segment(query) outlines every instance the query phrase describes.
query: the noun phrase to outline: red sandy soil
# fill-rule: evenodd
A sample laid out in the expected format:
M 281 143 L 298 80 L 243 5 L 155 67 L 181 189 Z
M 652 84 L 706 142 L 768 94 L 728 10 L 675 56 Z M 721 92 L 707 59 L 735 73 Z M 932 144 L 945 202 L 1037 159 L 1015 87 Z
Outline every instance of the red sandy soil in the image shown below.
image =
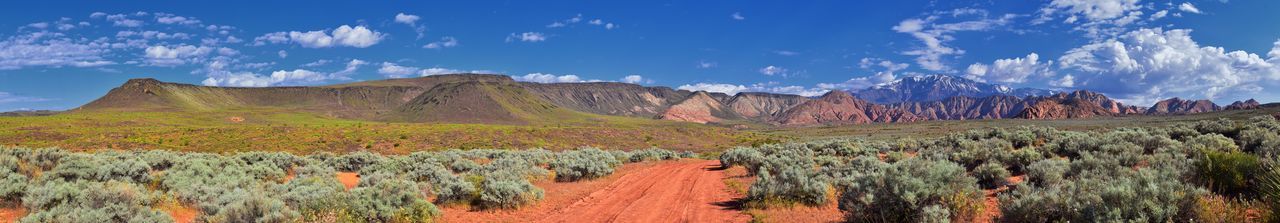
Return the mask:
M 730 192 L 722 181 L 724 172 L 713 169 L 720 164 L 713 160 L 683 160 L 623 165 L 616 173 L 605 178 L 581 182 L 565 183 L 542 181 L 534 183 L 546 191 L 546 198 L 534 205 L 514 210 L 482 211 L 471 211 L 463 207 L 448 207 L 444 209 L 445 216 L 440 219 L 445 222 L 746 222 L 751 219 L 737 210 L 734 201 L 737 197 Z
M 342 183 L 347 190 L 350 190 L 358 185 L 359 179 L 358 173 L 352 172 L 338 172 L 337 177 L 338 181 Z
M 25 216 L 27 211 L 26 209 L 20 206 L 13 207 L 6 207 L 0 208 L 0 222 L 17 222 L 21 218 Z
M 1010 186 L 1002 186 L 996 189 L 984 190 L 985 199 L 984 202 L 985 205 L 982 213 L 974 219 L 974 222 L 994 222 L 1001 217 L 1000 206 L 998 196 L 1001 193 L 1010 189 Z M 1024 181 L 1026 176 L 1023 175 L 1007 177 L 1008 184 L 1011 185 L 1017 184 Z
M 175 221 L 175 223 L 189 223 L 194 222 L 195 218 L 199 215 L 199 212 L 193 208 L 181 205 L 173 205 L 175 206 L 163 208 L 163 211 L 169 214 Z

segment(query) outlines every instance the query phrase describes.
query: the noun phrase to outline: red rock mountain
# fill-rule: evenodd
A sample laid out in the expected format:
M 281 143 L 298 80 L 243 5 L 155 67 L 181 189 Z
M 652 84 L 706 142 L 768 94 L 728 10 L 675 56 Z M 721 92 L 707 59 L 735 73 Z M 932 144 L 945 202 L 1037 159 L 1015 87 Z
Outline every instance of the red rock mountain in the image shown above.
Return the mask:
M 817 99 L 804 102 L 797 106 L 784 112 L 772 121 L 782 125 L 816 125 L 823 124 L 830 125 L 853 124 L 860 124 L 876 122 L 906 122 L 922 120 L 909 112 L 899 109 L 893 109 L 886 106 L 873 104 L 855 97 L 844 91 L 837 90 L 829 92 Z
M 1261 107 L 1259 102 L 1253 99 L 1249 99 L 1245 101 L 1237 101 L 1225 107 L 1224 106 L 1224 110 L 1235 110 L 1256 109 Z
M 953 96 L 931 101 L 910 100 L 889 104 L 876 104 L 845 91 L 835 90 L 816 98 L 783 94 L 744 92 L 733 95 L 619 83 L 561 83 L 553 84 L 518 82 L 505 75 L 455 74 L 412 78 L 371 81 L 326 86 L 245 88 L 239 87 L 214 87 L 162 82 L 154 79 L 134 79 L 110 91 L 104 96 L 73 111 L 114 110 L 137 111 L 191 110 L 195 111 L 240 110 L 262 108 L 295 110 L 339 118 L 382 121 L 519 124 L 554 122 L 558 120 L 591 120 L 584 115 L 612 115 L 704 123 L 753 122 L 791 126 L 834 125 L 935 120 L 999 119 L 1007 118 L 1048 119 L 1084 118 L 1152 114 L 1180 114 L 1216 111 L 1226 109 L 1252 109 L 1260 106 L 1256 100 L 1237 102 L 1223 108 L 1207 100 L 1185 100 L 1177 98 L 1161 101 L 1148 109 L 1124 105 L 1101 94 L 1083 90 L 1052 95 L 1020 97 L 1003 94 L 984 96 Z M 956 89 L 975 85 L 952 81 L 928 81 L 920 78 L 921 83 L 942 83 Z M 927 98 L 938 98 L 940 90 L 916 91 L 898 91 L 900 93 L 927 92 Z
M 1184 100 L 1176 97 L 1158 102 L 1146 111 L 1147 114 L 1180 114 L 1195 113 L 1217 111 L 1222 110 L 1219 106 L 1208 100 Z

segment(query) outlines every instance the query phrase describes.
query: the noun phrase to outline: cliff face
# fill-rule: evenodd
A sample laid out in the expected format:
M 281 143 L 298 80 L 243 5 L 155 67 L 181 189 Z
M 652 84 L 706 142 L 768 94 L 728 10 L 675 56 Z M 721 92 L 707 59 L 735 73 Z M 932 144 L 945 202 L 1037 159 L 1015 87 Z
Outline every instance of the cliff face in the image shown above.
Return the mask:
M 730 110 L 745 118 L 761 121 L 765 121 L 775 118 L 780 115 L 785 111 L 811 99 L 801 96 L 764 93 L 744 92 L 738 94 L 731 98 L 727 104 Z
M 1116 116 L 1128 114 L 1133 111 L 1127 107 L 1120 103 L 1108 98 L 1104 95 L 1093 92 L 1081 90 L 1069 93 L 1060 93 L 1052 96 L 1044 97 L 1033 97 L 1025 100 L 1022 106 L 1024 109 L 1016 118 L 1037 119 L 1058 119 L 1099 117 Z
M 1005 95 L 997 95 L 993 96 L 978 98 L 960 96 L 948 98 L 940 101 L 926 102 L 910 102 L 891 104 L 890 108 L 899 108 L 914 114 L 922 119 L 933 120 L 957 120 L 980 119 L 995 119 L 1012 117 L 1017 114 L 1016 112 L 1021 110 L 1020 106 L 1022 99 L 1017 97 Z
M 735 119 L 738 117 L 725 107 L 723 103 L 710 94 L 704 91 L 699 91 L 692 94 L 682 101 L 672 106 L 661 114 L 657 116 L 658 119 L 669 120 L 683 121 L 699 123 L 707 123 L 720 122 L 727 119 Z
M 644 87 L 639 85 L 619 83 L 559 83 L 551 84 L 529 83 L 521 83 L 527 90 L 545 100 L 562 107 L 585 112 L 600 114 L 639 117 L 652 117 L 662 112 L 672 105 L 684 99 L 687 94 L 664 87 Z

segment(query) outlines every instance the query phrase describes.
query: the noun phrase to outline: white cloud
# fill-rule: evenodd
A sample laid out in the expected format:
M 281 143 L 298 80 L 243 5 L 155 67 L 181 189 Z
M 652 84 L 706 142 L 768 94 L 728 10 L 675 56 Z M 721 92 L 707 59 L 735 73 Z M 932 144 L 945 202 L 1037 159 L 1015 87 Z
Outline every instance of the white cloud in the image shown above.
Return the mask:
M 731 18 L 735 20 L 744 20 L 747 19 L 743 16 L 742 16 L 740 12 L 736 12 L 732 14 L 731 13 Z
M 719 63 L 708 61 L 699 61 L 695 67 L 700 69 L 704 69 L 713 68 L 717 66 L 718 64 Z
M 280 70 L 274 71 L 267 75 L 261 75 L 250 72 L 232 72 L 224 71 L 217 67 L 211 68 L 207 78 L 201 82 L 203 85 L 214 86 L 255 87 L 282 86 L 310 85 L 323 83 L 334 80 L 351 80 L 349 76 L 354 74 L 360 67 L 368 63 L 364 61 L 353 59 L 347 63 L 345 69 L 331 73 L 326 73 L 306 69 Z
M 636 84 L 647 83 L 652 83 L 652 80 L 647 79 L 640 75 L 628 75 L 620 79 L 621 82 L 626 83 Z
M 1061 67 L 1072 75 L 1073 86 L 1107 93 L 1130 104 L 1149 104 L 1159 99 L 1171 97 L 1204 98 L 1215 99 L 1255 93 L 1265 88 L 1280 87 L 1280 58 L 1274 49 L 1266 60 L 1256 54 L 1240 51 L 1227 52 L 1222 47 L 1201 46 L 1190 37 L 1190 30 L 1178 29 L 1165 31 L 1159 28 L 1134 30 L 1118 37 L 1086 45 L 1070 50 L 1058 60 Z
M 445 36 L 447 37 L 442 37 L 440 41 L 429 43 L 423 46 L 423 48 L 432 49 L 438 49 L 449 48 L 454 47 L 460 45 L 456 38 L 449 36 Z
M 140 27 L 145 23 L 141 20 L 129 19 L 127 15 L 123 14 L 117 14 L 113 15 L 105 15 L 106 20 L 112 22 L 114 26 L 125 27 Z M 97 15 L 96 13 L 92 15 Z
M 1076 16 L 1081 16 L 1090 21 L 1101 21 L 1119 18 L 1124 16 L 1133 11 L 1140 10 L 1139 0 L 1054 0 L 1045 7 L 1040 10 L 1042 22 L 1052 18 L 1046 18 L 1058 14 L 1064 14 L 1072 21 L 1078 20 Z
M 587 23 L 594 25 L 600 25 L 604 24 L 603 20 L 599 19 L 594 19 L 592 20 Z
M 837 83 L 820 83 L 816 86 L 821 89 L 828 89 L 832 90 L 839 89 L 849 90 L 864 89 L 869 87 L 891 82 L 897 79 L 896 72 L 909 68 L 909 64 L 903 63 L 896 63 L 892 61 L 878 58 L 862 58 L 859 63 L 860 68 L 871 70 L 878 70 L 874 67 L 881 67 L 880 71 L 868 76 L 858 77 L 852 78 L 843 82 Z
M 1039 54 L 1032 53 L 1023 58 L 998 59 L 989 65 L 980 63 L 975 63 L 969 66 L 966 72 L 965 78 L 989 82 L 1012 83 L 1024 83 L 1031 77 L 1042 77 L 1053 76 L 1051 69 L 1052 61 L 1046 61 L 1042 63 L 1039 59 Z
M 1049 81 L 1049 85 L 1055 87 L 1069 88 L 1074 87 L 1074 83 L 1075 83 L 1073 75 L 1067 74 L 1056 80 Z
M 0 104 L 12 103 L 19 102 L 33 102 L 48 101 L 49 99 L 34 97 L 23 96 L 10 93 L 6 92 L 0 92 Z
M 326 60 L 322 59 L 316 61 L 301 65 L 303 67 L 311 67 L 322 66 L 327 64 L 331 62 L 330 60 Z
M 0 41 L 0 70 L 13 70 L 28 67 L 93 67 L 117 64 L 103 57 L 111 52 L 110 44 L 85 40 L 81 38 L 73 38 L 65 37 L 58 33 L 41 32 L 27 34 L 15 35 Z
M 766 83 L 758 83 L 748 86 L 731 84 L 715 83 L 700 83 L 680 85 L 676 89 L 692 91 L 702 91 L 722 93 L 733 95 L 742 92 L 763 92 L 785 94 L 799 95 L 808 97 L 819 96 L 830 90 L 814 88 L 808 88 L 801 86 L 781 86 L 776 82 L 770 82 Z
M 412 74 L 416 73 L 419 69 L 415 67 L 400 66 L 394 63 L 387 62 L 383 62 L 377 73 L 393 78 L 402 78 Z
M 195 18 L 190 17 L 178 16 L 173 14 L 163 13 L 155 13 L 156 21 L 162 24 L 170 24 L 191 25 L 200 26 L 201 21 Z
M 513 76 L 513 80 L 528 82 L 547 83 L 564 83 L 583 82 L 587 82 L 582 79 L 576 75 L 562 75 L 558 76 L 553 74 L 537 73 L 530 73 L 523 76 Z M 599 82 L 594 80 L 591 82 Z
M 262 76 L 248 72 L 239 72 L 237 73 L 226 73 L 208 77 L 200 83 L 204 85 L 209 86 L 221 86 L 244 87 L 266 87 L 272 85 L 272 78 Z
M 616 25 L 613 23 L 608 23 L 603 26 L 607 29 L 611 29 L 610 30 L 618 27 L 618 25 Z
M 788 70 L 782 67 L 780 67 L 771 65 L 765 67 L 758 70 L 759 73 L 770 76 L 777 75 L 781 75 L 785 76 L 787 74 Z
M 394 18 L 394 22 L 400 23 L 407 24 L 412 26 L 416 24 L 416 23 L 420 18 L 419 16 L 415 15 L 406 14 L 402 13 L 398 13 Z
M 471 71 L 436 67 L 430 68 L 422 68 L 407 66 L 403 66 L 389 62 L 383 62 L 378 70 L 378 73 L 390 78 L 403 78 L 415 75 L 420 76 L 428 76 L 446 74 L 473 73 L 494 73 L 496 72 L 485 70 L 469 70 Z
M 525 32 L 520 34 L 512 33 L 506 38 L 506 42 L 512 42 L 517 40 L 524 42 L 539 42 L 544 41 L 548 38 L 545 34 L 538 32 Z
M 567 24 L 560 22 L 554 22 L 545 26 L 548 28 L 556 28 L 563 27 L 567 26 Z
M 1202 14 L 1202 11 L 1192 4 L 1193 3 L 1187 2 L 1183 2 L 1185 3 L 1181 3 L 1178 7 L 1179 10 L 1190 13 L 1198 14 Z
M 263 45 L 267 43 L 271 43 L 276 44 L 280 43 L 293 42 L 308 48 L 324 48 L 336 46 L 346 46 L 360 48 L 365 48 L 379 43 L 386 35 L 369 29 L 364 26 L 358 26 L 352 27 L 347 25 L 343 25 L 327 33 L 325 30 L 302 32 L 297 31 L 269 33 L 254 39 L 255 41 L 254 45 Z
M 905 55 L 917 56 L 916 63 L 925 69 L 933 71 L 951 72 L 952 68 L 944 63 L 943 57 L 964 54 L 964 50 L 948 46 L 948 42 L 956 40 L 952 33 L 970 31 L 986 31 L 995 29 L 1009 24 L 1016 15 L 1007 14 L 997 18 L 988 18 L 986 10 L 974 9 L 967 10 L 935 13 L 922 19 L 916 18 L 904 20 L 891 29 L 897 32 L 908 34 L 921 42 L 922 46 L 901 53 Z M 946 18 L 971 17 L 977 16 L 977 18 L 970 18 L 947 23 L 939 22 L 943 17 L 939 15 L 951 15 Z
M 159 66 L 173 66 L 202 61 L 211 53 L 216 49 L 211 47 L 203 46 L 195 46 L 183 44 L 171 47 L 162 45 L 151 46 L 145 49 L 144 57 L 148 65 Z
M 783 56 L 795 56 L 800 54 L 799 52 L 784 50 L 777 50 L 772 52 L 776 53 L 775 54 Z
M 284 50 L 281 50 L 277 52 L 277 54 L 278 56 L 283 59 L 288 57 L 288 52 Z
M 402 23 L 407 25 L 413 28 L 418 35 L 417 38 L 420 39 L 425 36 L 426 27 L 423 25 L 418 25 L 416 22 L 422 18 L 420 16 L 401 13 L 399 13 L 394 17 L 394 21 L 398 23 Z

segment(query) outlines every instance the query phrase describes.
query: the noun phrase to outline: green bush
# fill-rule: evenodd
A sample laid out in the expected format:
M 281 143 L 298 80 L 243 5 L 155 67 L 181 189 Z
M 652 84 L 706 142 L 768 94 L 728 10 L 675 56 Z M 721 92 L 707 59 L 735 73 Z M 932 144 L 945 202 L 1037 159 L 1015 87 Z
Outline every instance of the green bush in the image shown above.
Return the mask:
M 1007 185 L 1010 174 L 1008 170 L 1001 164 L 997 162 L 990 162 L 977 166 L 973 171 L 973 175 L 984 188 L 992 189 Z
M 79 222 L 88 223 L 111 222 L 173 222 L 172 217 L 165 213 L 153 209 L 149 207 L 157 202 L 159 195 L 148 192 L 144 189 L 130 183 L 111 181 L 105 183 L 80 180 L 70 182 L 56 179 L 31 187 L 24 198 L 24 204 L 30 212 L 27 216 L 20 218 L 19 222 L 63 222 L 74 223 Z
M 426 222 L 441 214 L 436 206 L 425 200 L 421 187 L 412 181 L 396 178 L 378 180 L 375 184 L 355 188 L 351 192 L 351 205 L 349 211 L 353 221 L 368 222 Z
M 826 194 L 830 187 L 828 183 L 820 180 L 811 166 L 779 166 L 775 174 L 770 174 L 770 171 L 761 170 L 757 175 L 757 179 L 751 186 L 748 192 L 747 201 L 753 203 L 753 206 L 766 207 L 773 204 L 785 204 L 798 203 L 815 206 L 824 204 L 828 202 Z
M 1251 176 L 1262 173 L 1262 167 L 1258 157 L 1239 151 L 1219 151 L 1203 149 L 1199 160 L 1196 164 L 1197 175 L 1204 185 L 1208 188 L 1217 192 L 1225 194 L 1236 195 L 1246 193 L 1251 193 Z
M 317 221 L 323 214 L 333 214 L 339 211 L 347 209 L 350 195 L 346 193 L 345 189 L 339 181 L 331 175 L 326 176 L 301 176 L 288 182 L 288 183 L 282 186 L 280 193 L 281 200 L 289 207 L 296 209 L 304 221 Z
M 217 202 L 220 207 L 212 209 L 206 209 L 206 211 L 212 210 L 217 212 L 206 212 L 201 217 L 204 221 L 211 222 L 250 222 L 275 223 L 292 222 L 300 216 L 298 212 L 285 205 L 285 202 L 272 196 L 264 191 L 237 189 L 229 193 L 224 194 L 218 198 Z
M 1065 175 L 1070 169 L 1070 162 L 1064 159 L 1047 159 L 1033 163 L 1027 167 L 1027 179 L 1031 184 L 1043 187 L 1060 184 L 1066 180 Z
M 681 156 L 677 153 L 672 151 L 661 149 L 652 148 L 646 149 L 633 151 L 629 152 L 630 155 L 629 162 L 655 161 L 662 160 L 672 160 L 679 159 Z
M 977 180 L 967 174 L 962 166 L 949 161 L 914 158 L 901 161 L 887 166 L 882 173 L 862 176 L 850 180 L 850 186 L 843 188 L 839 200 L 839 208 L 847 213 L 846 220 L 856 222 L 917 222 L 928 220 L 950 221 L 950 219 L 966 219 L 976 215 L 982 204 L 982 194 L 977 185 Z
M 576 181 L 583 179 L 593 179 L 612 174 L 616 166 L 621 165 L 610 153 L 594 148 L 583 148 L 577 150 L 562 152 L 550 163 L 550 167 L 555 173 L 557 181 L 567 182 Z
M 519 174 L 508 171 L 496 171 L 483 174 L 483 180 L 480 184 L 481 189 L 479 198 L 474 204 L 481 209 L 491 209 L 496 208 L 511 209 L 530 204 L 542 199 L 544 195 L 543 190 L 535 186 Z

